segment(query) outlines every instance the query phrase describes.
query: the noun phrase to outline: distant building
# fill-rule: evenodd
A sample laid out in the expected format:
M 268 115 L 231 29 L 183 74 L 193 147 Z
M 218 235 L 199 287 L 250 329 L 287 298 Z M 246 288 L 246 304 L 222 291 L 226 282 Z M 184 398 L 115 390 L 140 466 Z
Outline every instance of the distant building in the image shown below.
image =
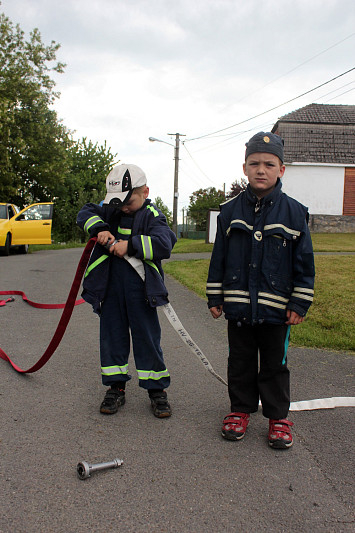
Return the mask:
M 311 104 L 281 117 L 273 127 L 272 132 L 278 134 L 284 139 L 286 172 L 282 179 L 284 192 L 295 198 L 308 207 L 311 214 L 337 215 L 355 215 L 355 105 L 335 105 Z

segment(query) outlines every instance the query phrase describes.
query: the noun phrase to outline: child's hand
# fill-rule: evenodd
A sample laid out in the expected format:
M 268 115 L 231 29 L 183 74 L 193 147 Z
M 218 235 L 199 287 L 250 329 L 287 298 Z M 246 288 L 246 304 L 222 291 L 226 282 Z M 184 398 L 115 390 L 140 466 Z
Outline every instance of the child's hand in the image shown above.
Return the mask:
M 107 244 L 111 244 L 115 239 L 115 237 L 108 231 L 102 231 L 97 234 L 97 242 L 102 245 L 104 246 Z
M 286 312 L 287 318 L 286 325 L 296 325 L 301 323 L 304 321 L 304 317 L 301 316 L 296 313 L 296 312 L 289 309 L 287 309 Z
M 128 248 L 128 241 L 126 240 L 118 240 L 118 241 L 115 245 L 111 247 L 109 251 L 115 255 L 122 258 L 127 252 Z
M 213 317 L 214 318 L 216 319 L 220 317 L 222 313 L 223 307 L 222 305 L 218 305 L 210 308 L 210 311 Z

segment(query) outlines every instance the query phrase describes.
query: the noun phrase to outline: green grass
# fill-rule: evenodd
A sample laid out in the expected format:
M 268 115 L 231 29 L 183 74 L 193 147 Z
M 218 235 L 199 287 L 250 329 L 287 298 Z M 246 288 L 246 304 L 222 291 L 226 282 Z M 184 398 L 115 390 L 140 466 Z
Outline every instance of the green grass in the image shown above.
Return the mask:
M 28 253 L 31 253 L 36 252 L 42 250 L 54 250 L 63 249 L 85 247 L 86 243 L 73 242 L 70 242 L 66 243 L 54 243 L 47 245 L 29 245 L 29 248 Z
M 355 233 L 333 234 L 329 234 L 323 233 L 319 234 L 311 234 L 313 246 L 315 252 L 355 252 Z
M 313 246 L 315 252 L 355 252 L 355 233 L 333 234 L 311 234 Z M 206 244 L 204 240 L 178 239 L 172 253 L 205 252 L 211 252 L 214 244 Z
M 355 291 L 354 286 L 355 256 L 315 256 L 316 267 L 315 298 L 305 321 L 301 324 L 292 328 L 292 345 L 326 349 L 336 351 L 348 351 L 355 354 Z M 191 260 L 189 261 L 172 261 L 164 265 L 164 271 L 172 276 L 199 296 L 206 299 L 205 295 L 206 281 L 208 272 L 209 260 Z
M 312 239 L 314 251 L 319 252 L 355 252 L 355 236 L 354 232 L 349 234 L 312 234 Z M 174 247 L 172 253 L 190 253 L 211 252 L 213 248 L 213 244 L 208 244 L 202 239 L 197 240 L 191 239 L 178 239 L 178 240 Z M 77 242 L 60 243 L 56 242 L 51 245 L 29 245 L 29 253 L 41 250 L 52 249 L 52 250 L 59 249 L 79 247 L 83 247 L 85 244 Z
M 197 240 L 193 239 L 179 238 L 173 249 L 172 253 L 192 253 L 211 252 L 213 248 L 213 244 L 206 244 L 204 240 Z
M 342 350 L 355 352 L 355 287 L 354 283 L 355 261 L 355 256 L 315 256 L 316 273 L 314 301 L 304 322 L 299 326 L 292 329 L 292 342 L 297 345 L 326 348 L 332 350 Z

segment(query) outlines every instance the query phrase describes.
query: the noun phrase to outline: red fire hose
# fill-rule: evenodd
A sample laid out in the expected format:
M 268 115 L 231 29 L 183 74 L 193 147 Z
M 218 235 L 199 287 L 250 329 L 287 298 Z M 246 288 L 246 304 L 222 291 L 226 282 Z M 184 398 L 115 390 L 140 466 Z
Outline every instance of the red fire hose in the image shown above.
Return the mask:
M 88 242 L 83 252 L 77 268 L 76 272 L 67 300 L 65 304 L 43 304 L 34 302 L 28 299 L 23 291 L 0 291 L 0 295 L 20 295 L 24 301 L 33 307 L 45 309 L 57 309 L 64 308 L 64 309 L 53 337 L 44 353 L 38 361 L 31 368 L 24 370 L 17 366 L 0 347 L 0 358 L 10 363 L 15 370 L 20 373 L 33 373 L 43 367 L 53 354 L 61 341 L 71 317 L 74 306 L 85 302 L 82 299 L 76 300 L 83 276 L 93 248 L 96 242 L 96 238 L 92 238 Z

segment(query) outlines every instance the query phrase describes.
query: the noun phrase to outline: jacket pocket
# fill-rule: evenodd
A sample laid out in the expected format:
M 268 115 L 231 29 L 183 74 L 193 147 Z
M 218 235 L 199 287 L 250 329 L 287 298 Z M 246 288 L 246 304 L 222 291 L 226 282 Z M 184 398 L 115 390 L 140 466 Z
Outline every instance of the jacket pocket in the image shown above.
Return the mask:
M 269 271 L 276 273 L 280 271 L 288 271 L 292 262 L 292 240 L 291 236 L 286 236 L 278 234 L 271 234 L 264 238 L 264 257 L 267 258 L 265 265 Z
M 239 282 L 241 275 L 241 268 L 237 268 L 232 271 L 228 272 L 227 273 L 223 281 L 223 288 L 233 287 L 232 286 Z
M 289 295 L 292 291 L 292 283 L 291 278 L 277 274 L 270 274 L 269 278 L 272 289 L 283 294 L 285 294 Z

